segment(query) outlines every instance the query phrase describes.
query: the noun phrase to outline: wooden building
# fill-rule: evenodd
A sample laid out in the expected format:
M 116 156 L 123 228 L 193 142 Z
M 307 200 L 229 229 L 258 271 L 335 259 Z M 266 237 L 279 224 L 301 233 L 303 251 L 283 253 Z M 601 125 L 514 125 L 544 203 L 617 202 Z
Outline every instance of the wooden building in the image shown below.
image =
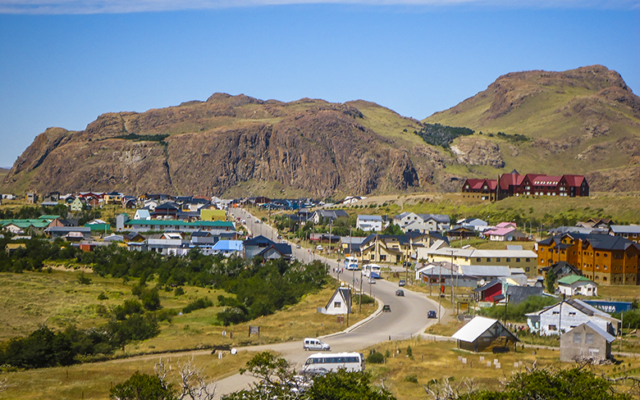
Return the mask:
M 452 336 L 457 342 L 458 348 L 475 352 L 482 352 L 487 351 L 502 352 L 511 348 L 515 349 L 515 345 L 520 340 L 500 322 L 498 320 L 482 317 L 475 317 Z
M 462 189 L 463 197 L 471 197 L 483 200 L 500 200 L 508 197 L 517 196 L 545 196 L 574 197 L 589 196 L 589 185 L 584 176 L 580 175 L 573 175 L 551 176 L 540 174 L 531 174 L 521 175 L 515 170 L 508 174 L 499 175 L 497 180 L 491 179 L 467 179 L 463 184 Z
M 543 268 L 561 262 L 565 262 L 579 269 L 582 275 L 592 280 L 599 285 L 638 285 L 640 281 L 640 245 L 622 237 L 598 234 L 589 234 L 567 233 L 563 235 L 557 235 L 538 242 L 538 267 Z

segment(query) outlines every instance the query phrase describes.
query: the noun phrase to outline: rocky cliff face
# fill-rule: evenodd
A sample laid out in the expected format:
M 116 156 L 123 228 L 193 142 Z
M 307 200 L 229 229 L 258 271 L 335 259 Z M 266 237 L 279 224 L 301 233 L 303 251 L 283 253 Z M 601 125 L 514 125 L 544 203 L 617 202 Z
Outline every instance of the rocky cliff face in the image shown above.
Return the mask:
M 426 145 L 411 146 L 401 138 L 387 138 L 385 129 L 375 131 L 376 121 L 353 106 L 306 99 L 291 103 L 258 100 L 245 96 L 214 94 L 205 102 L 189 102 L 179 106 L 139 113 L 111 113 L 102 115 L 82 132 L 72 132 L 53 127 L 37 137 L 32 144 L 19 158 L 5 179 L 5 188 L 26 188 L 43 192 L 54 189 L 64 192 L 84 190 L 119 190 L 129 193 L 159 192 L 191 194 L 221 195 L 242 185 L 257 193 L 280 190 L 326 197 L 339 193 L 364 194 L 379 192 L 414 190 L 435 184 L 435 171 L 443 168 L 442 155 Z M 410 127 L 420 123 L 397 116 L 398 122 Z M 368 109 L 382 108 L 371 103 L 362 103 Z
M 376 194 L 418 191 L 456 191 L 466 177 L 493 176 L 513 170 L 555 174 L 585 174 L 590 180 L 592 191 L 640 191 L 640 98 L 633 93 L 618 73 L 597 65 L 561 72 L 531 71 L 507 74 L 500 77 L 485 90 L 450 109 L 433 115 L 423 122 L 470 128 L 476 131 L 473 135 L 457 137 L 447 149 L 428 145 L 417 135 L 425 126 L 420 122 L 400 115 L 376 104 L 361 100 L 340 104 L 304 98 L 290 103 L 217 93 L 205 101 L 192 101 L 176 106 L 139 113 L 127 112 L 102 114 L 83 131 L 73 132 L 52 127 L 38 136 L 19 158 L 4 179 L 3 189 L 19 193 L 27 190 L 72 192 L 83 190 L 117 190 L 129 193 L 162 192 L 175 194 L 296 196 L 306 194 L 318 197 Z

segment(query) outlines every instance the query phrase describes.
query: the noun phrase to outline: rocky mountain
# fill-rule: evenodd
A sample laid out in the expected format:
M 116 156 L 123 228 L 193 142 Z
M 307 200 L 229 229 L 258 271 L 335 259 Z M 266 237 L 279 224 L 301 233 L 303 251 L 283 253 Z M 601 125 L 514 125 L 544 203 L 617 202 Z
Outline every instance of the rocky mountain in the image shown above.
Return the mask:
M 500 77 L 485 90 L 449 109 L 426 118 L 423 123 L 468 127 L 476 131 L 474 135 L 456 138 L 450 146 L 457 159 L 466 165 L 466 169 L 457 169 L 462 175 L 495 176 L 497 172 L 516 170 L 523 172 L 541 172 L 551 174 L 586 174 L 593 189 L 597 191 L 640 191 L 640 98 L 634 94 L 618 73 L 598 64 L 562 72 L 533 71 L 510 73 Z M 483 155 L 475 160 L 466 161 L 473 153 Z
M 618 73 L 597 65 L 564 72 L 527 71 L 501 76 L 485 90 L 450 109 L 433 115 L 422 122 L 400 116 L 391 110 L 366 101 L 356 101 L 339 104 L 307 98 L 288 103 L 272 100 L 263 101 L 243 95 L 214 94 L 206 101 L 191 101 L 176 106 L 139 113 L 125 112 L 103 114 L 80 132 L 51 127 L 38 136 L 18 159 L 3 181 L 3 190 L 19 193 L 27 190 L 71 192 L 83 190 L 114 190 L 137 194 L 148 192 L 235 196 L 255 195 L 332 197 L 418 191 L 457 191 L 464 177 L 492 176 L 513 170 L 554 174 L 587 174 L 593 191 L 640 191 L 640 98 L 632 93 Z
M 264 101 L 242 95 L 234 96 L 217 93 L 204 102 L 192 101 L 178 106 L 138 113 L 126 112 L 102 114 L 83 131 L 73 132 L 58 128 L 51 128 L 40 134 L 18 159 L 4 181 L 5 190 L 46 192 L 54 189 L 64 192 L 84 190 L 117 190 L 129 193 L 159 192 L 176 194 L 237 195 L 257 194 L 282 195 L 310 194 L 319 197 L 328 197 L 337 194 L 360 194 L 439 189 L 439 170 L 443 169 L 448 156 L 426 144 L 412 132 L 421 125 L 418 121 L 402 117 L 392 111 L 372 103 L 362 101 L 334 104 L 319 100 L 304 99 L 294 102 Z

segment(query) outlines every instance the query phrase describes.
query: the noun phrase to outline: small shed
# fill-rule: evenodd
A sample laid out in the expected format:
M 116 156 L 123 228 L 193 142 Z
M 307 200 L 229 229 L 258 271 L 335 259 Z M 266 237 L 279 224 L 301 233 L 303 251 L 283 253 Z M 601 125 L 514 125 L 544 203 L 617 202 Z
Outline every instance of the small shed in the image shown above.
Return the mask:
M 452 337 L 457 340 L 457 344 L 458 348 L 475 352 L 493 351 L 494 353 L 508 351 L 510 344 L 514 346 L 520 340 L 500 322 L 498 320 L 477 316 L 469 322 L 454 334 Z
M 560 342 L 560 360 L 564 362 L 568 362 L 586 360 L 590 360 L 594 362 L 601 362 L 611 358 L 611 344 L 616 338 L 605 331 L 593 322 L 589 321 L 574 328 L 561 337 Z
M 325 308 L 323 313 L 333 315 L 343 315 L 348 313 L 350 309 L 351 301 L 351 292 L 349 288 L 344 286 L 338 288 L 334 293 L 328 302 Z

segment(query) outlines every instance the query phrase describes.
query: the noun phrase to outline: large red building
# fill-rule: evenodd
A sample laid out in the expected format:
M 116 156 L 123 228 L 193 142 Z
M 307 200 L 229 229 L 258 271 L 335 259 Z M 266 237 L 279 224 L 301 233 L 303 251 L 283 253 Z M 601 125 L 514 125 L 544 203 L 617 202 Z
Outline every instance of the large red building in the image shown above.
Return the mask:
M 503 199 L 507 197 L 516 196 L 549 196 L 574 197 L 589 196 L 589 186 L 584 176 L 580 175 L 573 175 L 551 176 L 540 174 L 531 174 L 521 175 L 514 171 L 512 173 L 500 175 L 497 180 L 491 179 L 468 179 L 463 183 L 462 192 L 464 197 L 472 197 L 490 201 Z

